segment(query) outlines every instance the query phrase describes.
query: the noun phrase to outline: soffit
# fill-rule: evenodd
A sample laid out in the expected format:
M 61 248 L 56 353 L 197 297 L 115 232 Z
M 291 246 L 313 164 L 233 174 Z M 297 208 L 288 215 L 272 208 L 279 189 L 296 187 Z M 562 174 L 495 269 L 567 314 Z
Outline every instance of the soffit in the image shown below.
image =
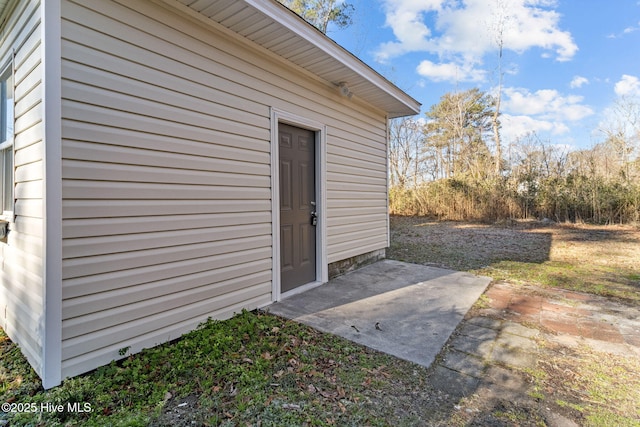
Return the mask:
M 321 32 L 275 0 L 176 0 L 194 11 L 269 50 L 279 56 L 303 68 L 324 80 L 335 85 L 337 90 L 340 83 L 345 82 L 352 94 L 385 111 L 391 118 L 419 114 L 421 104 L 408 95 Z
M 16 1 L 14 0 L 0 0 L 0 29 L 4 26 L 7 15 L 9 12 L 12 6 Z

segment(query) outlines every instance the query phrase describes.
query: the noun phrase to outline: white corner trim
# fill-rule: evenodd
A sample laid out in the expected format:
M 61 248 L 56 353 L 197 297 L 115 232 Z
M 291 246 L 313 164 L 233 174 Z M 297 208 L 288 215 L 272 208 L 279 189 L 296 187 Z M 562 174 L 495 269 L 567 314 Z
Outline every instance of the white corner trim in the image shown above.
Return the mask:
M 386 137 L 385 148 L 386 146 L 386 155 L 385 153 L 386 161 L 386 204 L 387 208 L 386 217 L 387 239 L 386 246 L 388 249 L 391 245 L 390 226 L 389 190 L 390 186 L 390 175 L 389 177 L 390 169 L 389 149 L 391 140 L 390 133 L 390 123 L 389 114 L 385 115 Z
M 45 389 L 59 385 L 62 380 L 62 225 L 62 194 L 61 109 L 61 0 L 48 0 L 41 3 L 42 22 L 41 29 L 41 47 L 43 54 L 43 87 L 44 157 L 43 161 L 44 175 L 43 215 L 44 221 L 43 240 L 44 279 L 43 288 L 44 309 L 42 330 L 43 338 L 43 356 L 42 382 Z
M 284 123 L 311 130 L 316 132 L 316 193 L 318 220 L 316 246 L 316 280 L 315 285 L 328 282 L 327 242 L 326 175 L 326 150 L 327 126 L 320 122 L 279 109 L 270 108 L 271 122 L 271 197 L 272 203 L 271 207 L 272 213 L 272 301 L 280 301 L 282 297 L 281 290 L 280 261 L 280 228 L 279 205 L 280 198 L 279 189 L 279 162 L 278 123 Z

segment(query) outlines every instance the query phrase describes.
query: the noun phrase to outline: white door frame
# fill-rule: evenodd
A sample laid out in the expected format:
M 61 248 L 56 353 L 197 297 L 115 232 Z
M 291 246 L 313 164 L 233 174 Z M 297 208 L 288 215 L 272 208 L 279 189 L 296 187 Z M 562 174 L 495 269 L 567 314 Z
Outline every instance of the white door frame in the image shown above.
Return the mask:
M 280 301 L 283 296 L 281 292 L 280 236 L 279 151 L 279 123 L 284 123 L 315 132 L 315 175 L 316 209 L 318 220 L 316 231 L 316 281 L 296 288 L 284 294 L 285 297 L 304 291 L 328 281 L 328 268 L 326 244 L 327 218 L 326 211 L 326 141 L 327 127 L 322 123 L 279 109 L 271 108 L 271 190 L 272 202 L 271 206 L 272 214 L 272 301 Z

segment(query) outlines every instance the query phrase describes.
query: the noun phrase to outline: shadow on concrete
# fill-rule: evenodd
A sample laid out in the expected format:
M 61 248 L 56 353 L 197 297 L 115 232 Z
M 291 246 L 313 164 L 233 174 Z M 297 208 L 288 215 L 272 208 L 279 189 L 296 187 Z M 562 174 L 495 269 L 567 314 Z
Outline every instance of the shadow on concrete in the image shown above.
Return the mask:
M 461 320 L 485 289 L 491 279 L 439 268 L 388 260 L 384 260 L 332 280 L 326 284 L 271 305 L 268 309 L 270 313 L 294 320 L 319 330 L 337 335 L 363 345 L 424 366 L 429 367 Z

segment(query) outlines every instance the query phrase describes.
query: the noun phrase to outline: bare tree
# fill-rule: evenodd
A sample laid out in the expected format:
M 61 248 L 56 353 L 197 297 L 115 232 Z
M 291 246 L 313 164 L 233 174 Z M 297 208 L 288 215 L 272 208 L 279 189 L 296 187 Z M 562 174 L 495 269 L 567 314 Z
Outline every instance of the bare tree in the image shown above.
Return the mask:
M 352 16 L 354 8 L 351 4 L 344 2 L 340 2 L 337 0 L 277 0 L 281 3 L 302 17 L 321 31 L 326 34 L 329 24 L 333 23 L 339 28 L 345 28 L 352 24 Z
M 633 177 L 632 172 L 632 166 L 640 148 L 640 103 L 637 99 L 623 96 L 616 100 L 613 106 L 608 112 L 607 116 L 600 129 L 605 136 L 605 145 L 611 149 L 617 156 L 618 165 L 620 173 L 626 181 L 630 181 Z
M 503 69 L 503 52 L 505 40 L 505 32 L 506 26 L 510 18 L 507 14 L 507 7 L 504 0 L 495 0 L 496 8 L 493 17 L 493 21 L 490 30 L 491 31 L 498 50 L 498 82 L 497 93 L 495 97 L 495 104 L 492 119 L 492 126 L 495 144 L 495 175 L 499 176 L 502 170 L 502 148 L 500 132 L 500 123 L 499 119 L 500 113 L 504 74 Z
M 423 136 L 420 123 L 412 118 L 402 118 L 390 120 L 390 142 L 389 151 L 390 181 L 391 185 L 406 188 L 411 184 L 416 187 L 421 177 L 422 159 L 421 153 Z

